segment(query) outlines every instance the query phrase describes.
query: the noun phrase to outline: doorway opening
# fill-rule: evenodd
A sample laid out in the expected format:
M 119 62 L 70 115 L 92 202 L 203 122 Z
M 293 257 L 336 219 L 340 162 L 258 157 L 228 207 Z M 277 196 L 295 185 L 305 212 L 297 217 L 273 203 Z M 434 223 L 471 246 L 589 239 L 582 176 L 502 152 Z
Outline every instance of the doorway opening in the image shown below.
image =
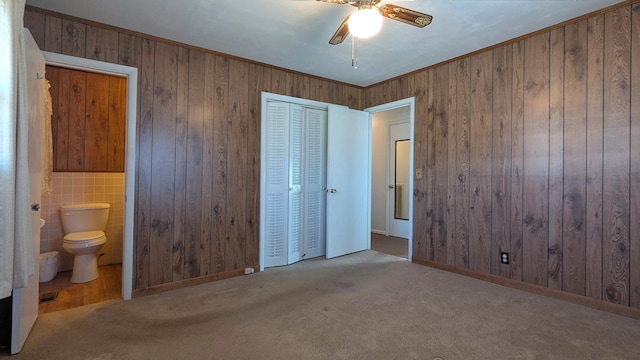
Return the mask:
M 288 265 L 304 258 L 304 248 L 325 249 L 314 254 L 331 258 L 370 249 L 370 164 L 371 160 L 370 113 L 341 106 L 263 92 L 262 99 L 260 222 L 260 268 Z M 314 115 L 310 118 L 303 116 L 305 107 Z M 317 238 L 312 247 L 302 243 Z M 315 130 L 307 131 L 308 126 L 314 126 Z
M 121 297 L 125 300 L 131 300 L 133 280 L 133 241 L 134 199 L 136 171 L 135 166 L 135 146 L 137 114 L 137 87 L 138 81 L 137 69 L 132 67 L 53 53 L 42 51 L 46 65 L 55 66 L 61 68 L 78 70 L 126 78 L 126 83 L 125 148 L 124 181 L 124 190 L 123 201 L 124 205 L 122 231 L 123 235 L 122 256 L 121 274 Z
M 411 260 L 412 254 L 412 245 L 413 179 L 413 158 L 414 98 L 409 98 L 366 109 L 372 116 L 372 205 L 371 210 L 372 236 L 372 249 Z

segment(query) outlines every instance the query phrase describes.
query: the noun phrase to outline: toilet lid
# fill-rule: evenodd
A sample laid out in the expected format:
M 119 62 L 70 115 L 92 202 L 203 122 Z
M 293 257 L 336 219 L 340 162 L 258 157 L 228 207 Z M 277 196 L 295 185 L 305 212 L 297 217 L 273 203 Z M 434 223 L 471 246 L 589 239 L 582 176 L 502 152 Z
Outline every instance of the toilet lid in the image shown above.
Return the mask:
M 96 230 L 98 231 L 93 231 L 81 232 L 71 233 L 64 236 L 64 240 L 69 241 L 87 241 L 96 240 L 101 238 L 105 236 L 104 232 L 102 231 Z

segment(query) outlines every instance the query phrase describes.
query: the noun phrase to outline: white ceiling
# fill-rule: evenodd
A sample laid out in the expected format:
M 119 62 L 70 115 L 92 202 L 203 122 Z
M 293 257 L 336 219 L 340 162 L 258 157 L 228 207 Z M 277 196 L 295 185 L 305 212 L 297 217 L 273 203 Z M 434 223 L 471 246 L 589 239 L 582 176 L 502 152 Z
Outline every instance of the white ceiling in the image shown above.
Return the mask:
M 345 17 L 357 9 L 353 6 L 327 3 L 310 0 L 107 0 L 27 0 L 27 4 L 216 51 L 259 62 L 356 85 L 366 86 L 419 69 L 556 24 L 623 1 L 617 0 L 419 0 L 412 1 L 390 0 L 381 3 L 392 3 L 429 14 L 434 17 L 432 24 L 422 29 L 384 18 L 382 32 L 368 40 L 356 40 L 357 70 L 351 67 L 351 36 L 339 45 L 332 46 L 327 42 Z

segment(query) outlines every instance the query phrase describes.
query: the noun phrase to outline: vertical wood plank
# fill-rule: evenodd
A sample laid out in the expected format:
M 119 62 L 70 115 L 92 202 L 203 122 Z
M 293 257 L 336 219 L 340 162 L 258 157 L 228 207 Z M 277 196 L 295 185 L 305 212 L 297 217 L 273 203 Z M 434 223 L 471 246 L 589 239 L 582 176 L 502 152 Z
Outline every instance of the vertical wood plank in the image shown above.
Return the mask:
M 467 257 L 465 244 L 461 255 L 464 261 L 459 260 L 460 249 L 457 247 L 461 244 L 457 241 L 460 235 L 466 236 L 466 218 L 460 219 L 465 226 L 462 229 L 462 234 L 458 233 L 460 224 L 456 222 L 457 212 L 457 199 L 456 194 L 460 189 L 460 183 L 458 180 L 458 168 L 459 164 L 457 157 L 458 135 L 456 127 L 458 124 L 458 88 L 462 86 L 459 82 L 459 68 L 466 65 L 463 59 L 461 62 L 453 62 L 448 64 L 449 70 L 449 77 L 447 85 L 449 93 L 447 107 L 448 120 L 447 139 L 447 161 L 451 168 L 447 172 L 447 182 L 449 185 L 447 195 L 446 223 L 448 224 L 446 245 L 447 251 L 446 257 L 448 265 L 457 265 L 461 267 L 465 267 Z M 462 105 L 461 114 L 465 115 L 464 108 Z M 461 132 L 467 130 L 461 128 Z M 466 136 L 466 133 L 460 135 Z M 464 93 L 462 96 L 464 101 Z
M 135 67 L 139 67 L 141 63 L 141 59 L 142 39 L 137 36 L 127 34 L 119 33 L 118 44 L 118 56 L 119 58 L 118 63 L 124 65 Z
M 60 53 L 62 48 L 62 19 L 59 18 L 52 15 L 45 15 L 45 29 L 44 48 L 43 50 L 56 53 Z
M 493 62 L 492 52 L 486 51 L 472 57 L 470 61 L 471 80 L 469 134 L 470 141 L 469 148 L 469 172 L 470 176 L 469 189 L 469 269 L 485 273 L 491 273 L 491 260 L 496 260 L 497 256 L 491 256 L 491 227 L 492 205 L 491 197 L 492 163 L 491 153 L 493 140 L 492 136 L 493 120 L 492 106 L 493 88 L 492 70 Z
M 630 306 L 636 308 L 640 308 L 640 71 L 640 35 L 640 3 L 637 3 L 632 6 L 632 27 L 631 32 L 632 36 L 631 53 L 632 64 L 631 65 L 631 91 L 632 96 L 631 103 L 631 137 L 630 202 L 631 206 L 630 211 L 630 286 Z
M 272 76 L 271 91 L 277 94 L 286 95 L 287 79 L 287 74 L 283 71 L 279 69 L 272 69 Z
M 470 191 L 470 144 L 472 140 L 470 135 L 471 127 L 471 67 L 471 58 L 466 58 L 457 62 L 456 70 L 456 101 L 457 105 L 456 120 L 456 134 L 448 134 L 450 141 L 455 142 L 456 156 L 451 164 L 455 164 L 455 176 L 451 180 L 456 188 L 455 198 L 456 208 L 455 227 L 451 229 L 455 234 L 455 240 L 456 256 L 455 263 L 457 267 L 469 268 L 470 251 L 469 247 L 470 235 L 469 221 Z
M 427 146 L 426 142 L 427 134 L 427 119 L 428 115 L 427 88 L 428 80 L 424 77 L 428 74 L 425 70 L 411 76 L 409 82 L 410 92 L 414 98 L 414 131 L 413 135 L 414 147 L 414 173 L 413 212 L 412 216 L 413 236 L 411 245 L 413 248 L 413 257 L 419 259 L 427 259 L 426 249 L 427 233 L 427 217 L 426 213 L 427 209 L 426 203 L 427 197 L 426 191 L 427 187 L 426 171 L 427 165 Z
M 603 209 L 603 279 L 604 292 L 603 297 L 606 301 L 629 306 L 629 211 L 630 111 L 630 7 L 628 6 L 610 12 L 605 15 L 604 88 L 604 134 Z
M 297 74 L 293 74 L 293 96 L 295 97 L 307 99 L 309 98 L 309 77 L 301 74 L 295 73 Z
M 34 39 L 40 50 L 45 48 L 45 16 L 44 14 L 28 10 L 25 10 L 23 19 L 24 23 L 24 27 L 28 28 Z
M 511 156 L 512 160 L 511 165 L 511 212 L 510 225 L 511 229 L 510 240 L 511 255 L 510 264 L 511 279 L 522 281 L 523 263 L 523 206 L 524 144 L 524 41 L 518 41 L 513 44 L 512 55 L 513 55 L 512 84 L 512 107 Z
M 62 54 L 85 58 L 85 47 L 86 25 L 65 19 L 62 23 L 62 40 L 61 49 Z
M 392 81 L 388 81 L 384 83 L 382 88 L 383 94 L 383 102 L 384 104 L 398 100 L 399 100 L 398 95 L 398 81 L 394 80 Z
M 227 238 L 225 264 L 225 270 L 243 269 L 244 265 L 246 238 L 246 212 L 247 137 L 247 132 L 248 74 L 248 63 L 232 60 L 229 64 L 229 106 L 228 129 L 228 156 L 227 171 L 228 175 L 227 192 Z
M 117 63 L 118 59 L 118 33 L 115 31 L 88 25 L 86 29 L 86 58 L 114 63 Z
M 267 89 L 267 84 L 270 84 L 270 71 L 266 71 L 265 67 L 255 64 L 250 64 L 248 76 L 249 82 L 248 114 L 247 141 L 247 158 L 248 156 L 246 195 L 246 235 L 245 258 L 245 267 L 259 266 L 259 243 L 260 228 L 259 224 L 260 214 L 260 173 L 261 149 L 260 145 L 261 137 L 261 93 Z
M 109 76 L 108 117 L 108 129 L 106 159 L 107 161 L 106 169 L 117 172 L 124 172 L 125 166 L 126 110 L 126 92 L 127 82 L 126 78 L 114 76 Z
M 434 204 L 434 214 L 433 251 L 434 261 L 446 263 L 446 255 L 447 225 L 446 221 L 447 217 L 446 211 L 447 207 L 448 176 L 448 157 L 447 152 L 448 142 L 448 127 L 447 100 L 449 96 L 448 86 L 449 76 L 449 69 L 448 65 L 436 67 L 434 89 L 434 107 L 435 111 L 434 118 L 435 143 Z
M 109 94 L 109 90 L 110 80 L 108 75 L 92 73 L 86 73 L 86 106 L 84 142 L 84 165 L 83 170 L 91 170 L 95 171 L 106 168 L 107 164 L 106 148 L 108 144 L 104 139 L 108 139 L 109 105 L 109 98 L 104 94 Z
M 216 55 L 214 60 L 215 68 L 214 78 L 215 90 L 213 101 L 213 117 L 214 151 L 213 158 L 214 174 L 213 197 L 212 201 L 214 220 L 212 223 L 214 228 L 213 239 L 213 256 L 215 273 L 222 272 L 227 268 L 225 261 L 227 232 L 226 223 L 226 214 L 228 210 L 226 205 L 227 189 L 227 156 L 228 142 L 227 138 L 228 134 L 227 126 L 229 109 L 228 110 L 229 96 L 229 59 L 222 57 Z
M 86 120 L 85 122 L 86 107 L 87 73 L 71 69 L 69 77 L 70 81 L 69 85 L 71 89 L 69 97 L 69 132 L 67 168 L 71 170 L 80 170 L 84 169 L 85 151 L 85 134 Z
M 512 53 L 513 45 L 509 44 L 493 50 L 493 113 L 492 182 L 492 209 L 491 274 L 499 275 L 506 278 L 510 278 L 510 264 L 502 264 L 497 260 L 500 252 L 510 252 L 510 225 L 511 173 L 511 145 L 512 81 L 513 57 Z
M 397 79 L 396 98 L 399 100 L 409 98 L 410 96 L 409 88 L 410 76 L 404 76 Z
M 56 67 L 47 66 L 47 75 L 50 71 L 52 75 L 52 85 L 55 80 L 55 74 L 58 74 L 57 91 L 57 101 L 52 103 L 56 110 L 54 111 L 55 117 L 52 118 L 52 123 L 54 159 L 54 170 L 63 169 L 67 169 L 68 165 L 69 123 L 70 88 L 70 70 Z
M 201 250 L 202 258 L 200 270 L 201 274 L 212 274 L 216 272 L 215 258 L 216 240 L 216 226 L 214 210 L 214 187 L 216 176 L 215 164 L 214 159 L 215 155 L 214 130 L 215 125 L 214 112 L 215 80 L 215 67 L 214 56 L 205 53 L 197 56 L 202 56 L 203 73 L 202 104 L 203 109 L 202 146 L 202 177 L 201 192 L 202 202 L 201 206 L 202 218 L 202 225 L 201 223 L 203 237 Z
M 150 262 L 151 221 L 151 190 L 152 170 L 151 163 L 153 150 L 152 146 L 153 130 L 154 94 L 155 42 L 147 39 L 142 40 L 141 60 L 140 83 L 139 93 L 140 93 L 139 119 L 136 132 L 138 157 L 136 193 L 136 219 L 134 262 L 134 289 L 140 289 L 149 288 Z
M 173 222 L 175 187 L 174 181 L 175 173 L 175 144 L 176 134 L 175 121 L 177 110 L 177 47 L 163 43 L 157 43 L 155 47 L 155 62 L 154 73 L 163 75 L 154 78 L 153 117 L 153 138 L 151 164 L 151 231 L 149 248 L 150 264 L 149 282 L 150 286 L 171 282 L 172 278 L 174 221 Z
M 345 101 L 345 105 L 349 107 L 349 108 L 361 110 L 363 109 L 361 98 L 364 96 L 364 91 L 356 87 L 352 86 L 343 86 L 343 97 Z
M 187 243 L 190 239 L 188 222 L 194 219 L 187 215 L 188 204 L 187 195 L 188 177 L 187 146 L 187 133 L 189 117 L 189 72 L 189 60 L 190 50 L 178 47 L 177 74 L 176 111 L 175 134 L 175 155 L 174 196 L 174 218 L 172 256 L 172 281 L 178 281 L 190 277 L 188 272 L 184 270 L 190 264 L 186 254 Z
M 564 28 L 558 28 L 551 31 L 550 36 L 550 81 L 549 88 L 550 96 L 549 129 L 549 212 L 548 216 L 549 224 L 548 263 L 547 275 L 548 287 L 554 289 L 561 290 L 563 285 L 563 183 L 563 121 L 563 107 L 566 100 L 563 99 L 564 83 L 564 56 L 565 49 Z
M 427 195 L 426 206 L 427 221 L 426 226 L 427 241 L 425 250 L 428 260 L 435 260 L 434 249 L 435 208 L 434 206 L 435 190 L 436 158 L 435 128 L 436 110 L 435 106 L 436 100 L 435 83 L 436 85 L 436 72 L 433 68 L 428 70 L 428 74 L 425 75 L 427 79 L 421 80 L 417 77 L 416 81 L 424 81 L 428 84 L 426 86 L 427 96 L 427 135 L 426 139 L 427 157 L 426 177 L 427 181 L 425 194 Z
M 603 76 L 604 54 L 604 15 L 599 15 L 588 19 L 587 92 L 587 136 L 586 159 L 587 163 L 586 204 L 586 216 L 585 220 L 586 238 L 586 290 L 585 295 L 596 299 L 602 299 L 603 290 L 602 283 L 602 278 L 603 212 L 602 174 L 603 166 Z
M 563 214 L 563 290 L 581 295 L 585 295 L 585 273 L 586 235 L 585 231 L 587 166 L 586 162 L 587 148 L 587 63 L 587 20 L 566 26 L 565 76 L 564 135 L 564 191 Z
M 525 40 L 525 57 L 524 120 L 524 164 L 523 191 L 523 223 L 524 227 L 523 246 L 523 281 L 542 286 L 547 286 L 548 253 L 548 221 L 549 143 L 549 32 Z
M 212 143 L 211 139 L 212 135 L 211 127 L 205 126 L 204 109 L 205 55 L 203 51 L 181 49 L 181 53 L 188 53 L 188 67 L 187 71 L 188 79 L 188 94 L 186 148 L 186 222 L 184 238 L 185 254 L 185 278 L 195 278 L 209 273 L 211 259 L 211 230 L 211 193 L 210 188 L 212 172 L 211 153 Z M 178 69 L 184 68 L 181 59 L 179 58 Z

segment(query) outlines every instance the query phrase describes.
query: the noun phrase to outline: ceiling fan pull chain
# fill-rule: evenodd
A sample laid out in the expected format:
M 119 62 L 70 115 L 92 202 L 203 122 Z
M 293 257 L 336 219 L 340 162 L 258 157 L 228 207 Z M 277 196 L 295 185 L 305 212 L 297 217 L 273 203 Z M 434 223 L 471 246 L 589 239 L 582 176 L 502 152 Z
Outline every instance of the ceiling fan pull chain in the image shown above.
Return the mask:
M 357 59 L 355 55 L 355 36 L 352 35 L 352 67 L 355 69 L 357 69 Z

